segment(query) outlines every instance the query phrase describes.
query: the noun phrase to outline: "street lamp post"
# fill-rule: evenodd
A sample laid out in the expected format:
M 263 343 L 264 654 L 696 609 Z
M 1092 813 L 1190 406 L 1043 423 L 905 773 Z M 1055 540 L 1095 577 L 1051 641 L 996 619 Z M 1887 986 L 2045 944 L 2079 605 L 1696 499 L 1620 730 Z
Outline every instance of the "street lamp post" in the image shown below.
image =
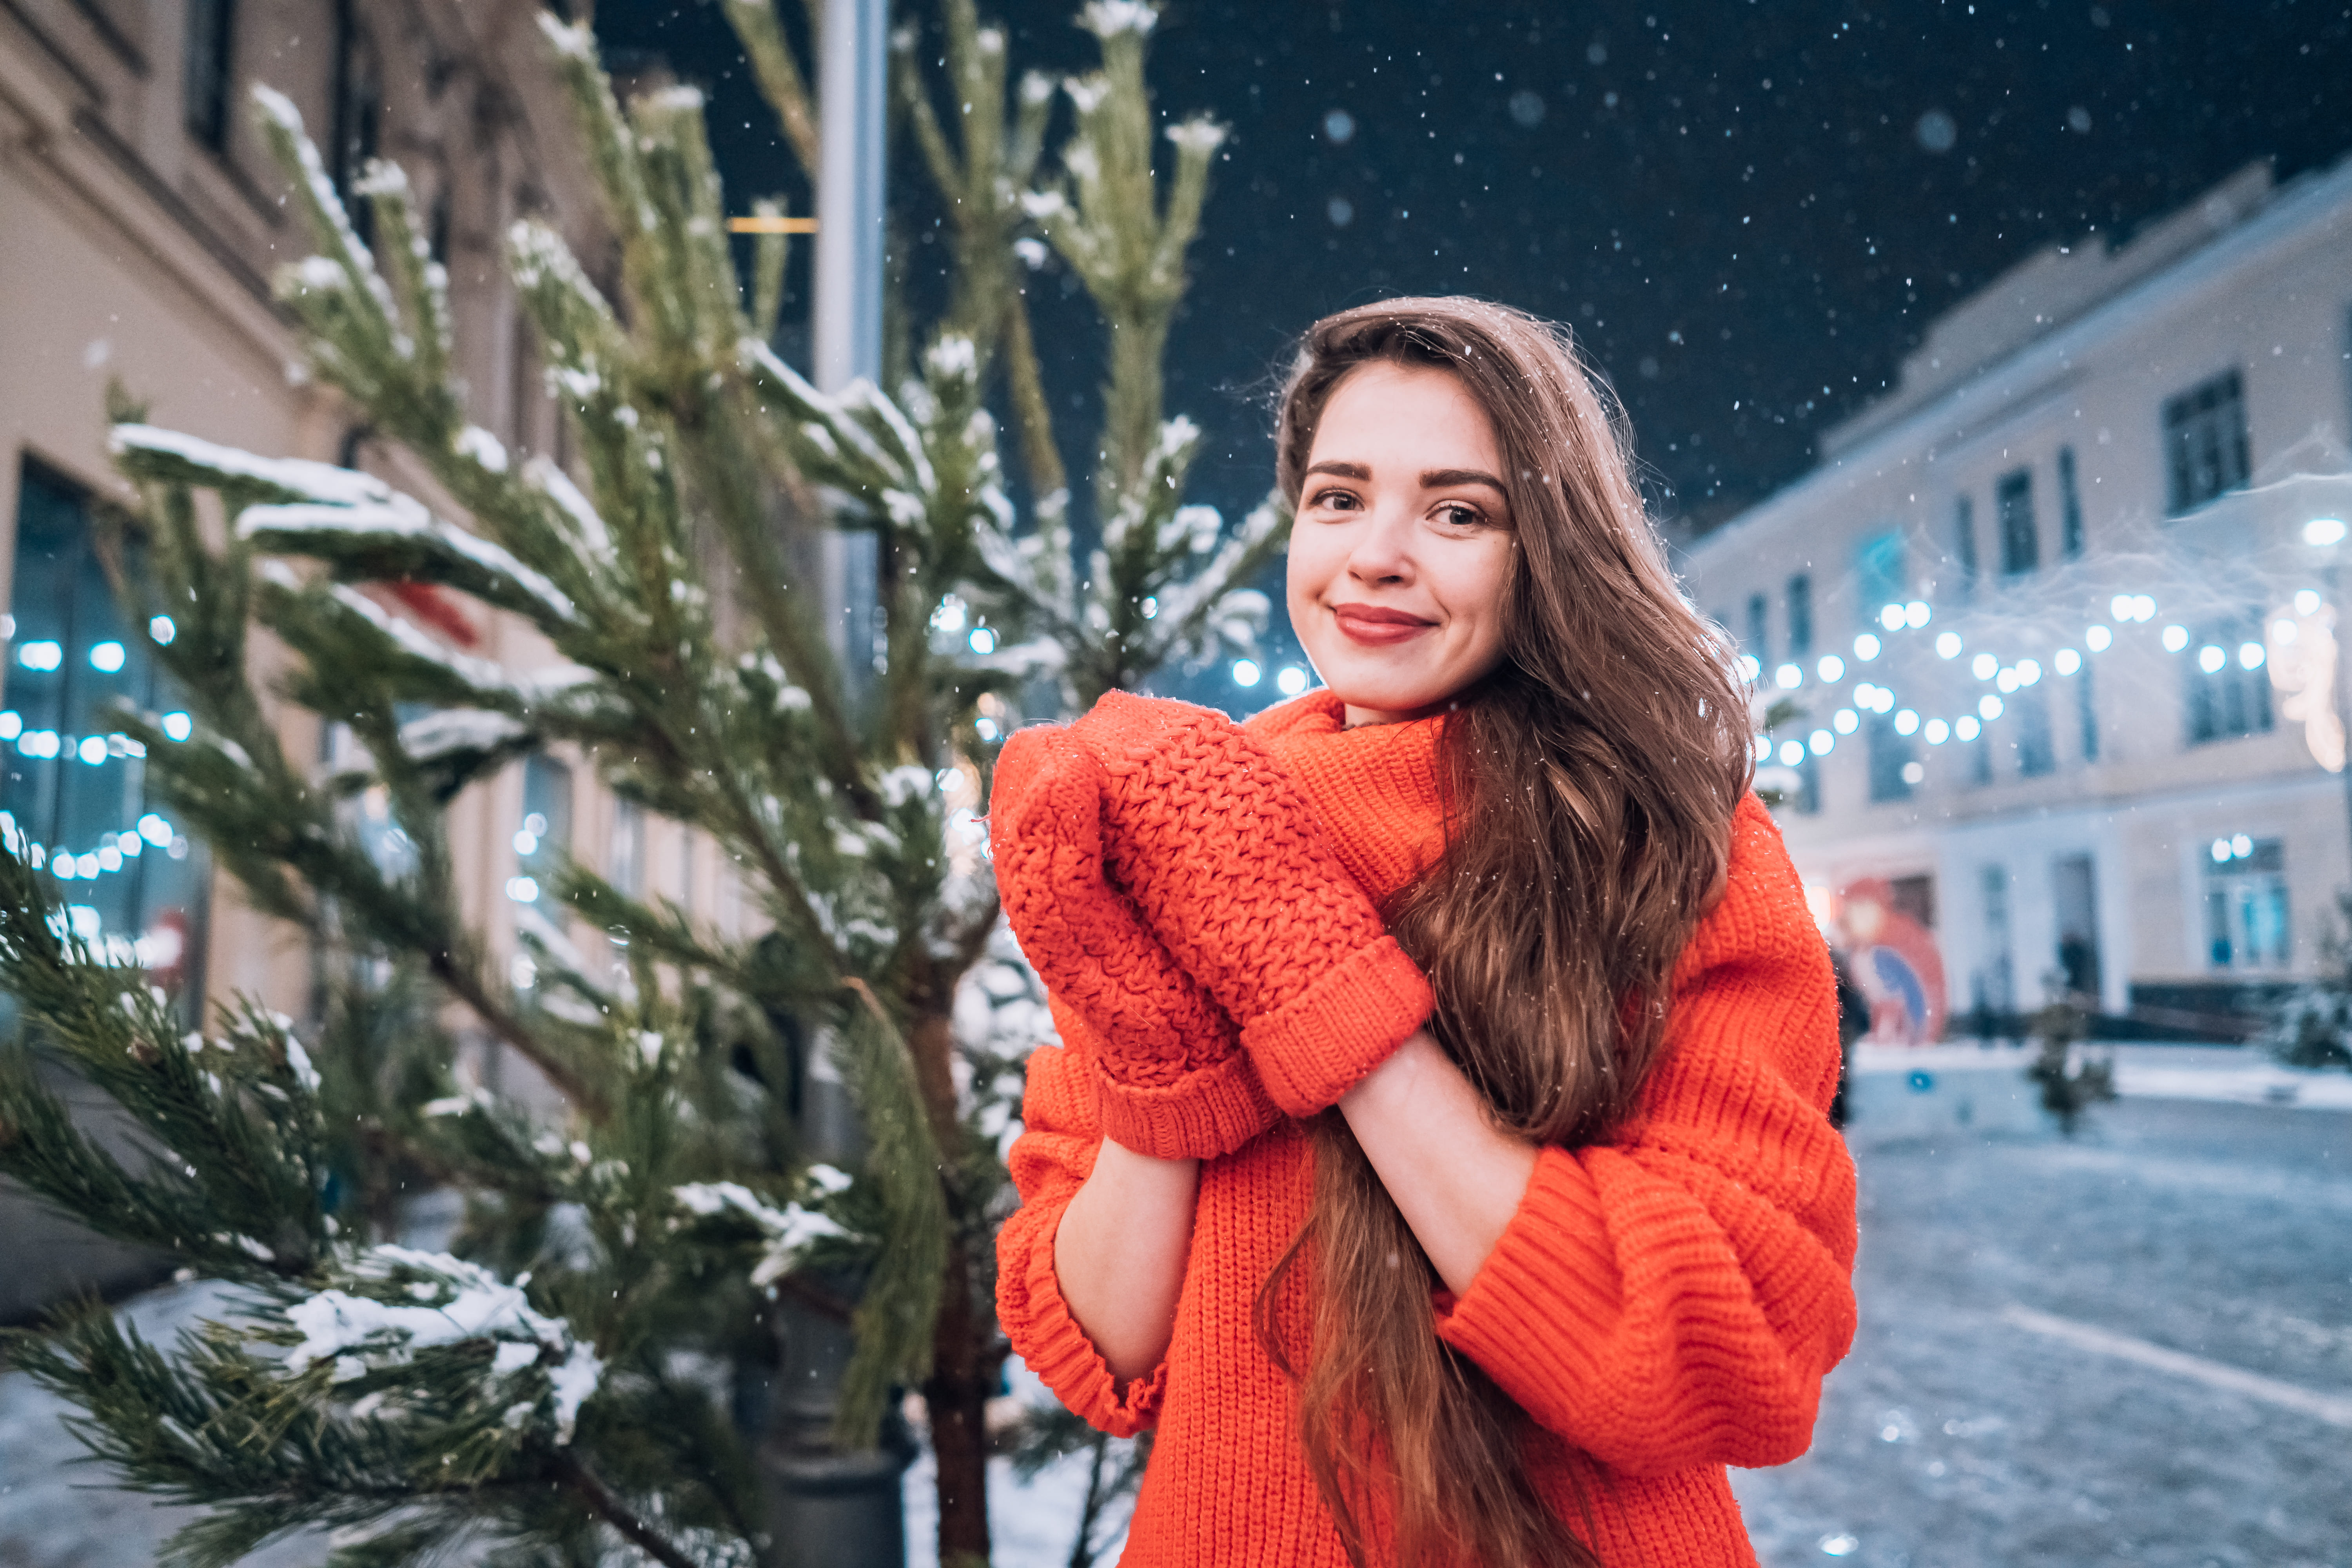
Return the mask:
M 867 1452 L 842 1452 L 830 1442 L 842 1379 L 854 1347 L 850 1326 L 841 1316 L 794 1298 L 779 1304 L 781 1355 L 761 1461 L 772 1541 L 771 1556 L 815 1568 L 904 1568 L 906 1557 L 902 1477 L 910 1455 L 902 1442 Z M 820 390 L 836 394 L 858 379 L 879 380 L 881 353 L 887 0 L 824 0 L 819 76 L 821 140 L 813 310 L 813 376 Z M 850 691 L 862 694 L 873 679 L 877 605 L 876 538 L 824 528 L 815 539 L 820 591 L 833 607 L 829 637 Z M 818 1038 L 806 1042 L 801 1118 L 803 1141 L 812 1157 L 846 1164 L 859 1156 L 857 1119 Z

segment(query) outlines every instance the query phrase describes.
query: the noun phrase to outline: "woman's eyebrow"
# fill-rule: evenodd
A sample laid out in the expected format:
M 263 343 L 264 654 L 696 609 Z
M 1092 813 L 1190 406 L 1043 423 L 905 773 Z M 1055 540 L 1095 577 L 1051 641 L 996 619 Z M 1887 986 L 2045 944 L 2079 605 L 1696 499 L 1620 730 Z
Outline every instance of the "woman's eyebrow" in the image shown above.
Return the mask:
M 1307 474 L 1325 473 L 1359 481 L 1369 481 L 1372 476 L 1369 465 L 1343 461 L 1327 460 L 1311 465 L 1306 471 Z
M 1419 479 L 1423 489 L 1439 489 L 1469 484 L 1486 485 L 1507 499 L 1507 494 L 1499 479 L 1485 471 L 1463 468 L 1450 468 L 1423 471 Z

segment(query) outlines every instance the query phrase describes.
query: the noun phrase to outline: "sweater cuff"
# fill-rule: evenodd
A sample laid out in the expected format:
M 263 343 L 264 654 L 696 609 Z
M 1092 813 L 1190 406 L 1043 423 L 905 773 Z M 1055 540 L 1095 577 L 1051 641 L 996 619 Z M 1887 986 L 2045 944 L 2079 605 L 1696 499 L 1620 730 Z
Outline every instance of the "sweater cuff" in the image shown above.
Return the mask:
M 1120 1384 L 1090 1339 L 1069 1311 L 1058 1283 L 1054 1237 L 1047 1235 L 1031 1248 L 1023 1282 L 1026 1321 L 1017 1336 L 1018 1349 L 1028 1367 L 1075 1414 L 1097 1429 L 1118 1437 L 1131 1436 L 1156 1425 L 1168 1374 L 1165 1359 L 1147 1375 Z
M 1106 1137 L 1134 1152 L 1159 1159 L 1214 1159 L 1231 1153 L 1269 1129 L 1281 1117 L 1246 1055 L 1237 1050 L 1218 1061 L 1186 1074 L 1176 1082 L 1160 1087 L 1124 1083 L 1097 1057 L 1097 1109 Z
M 1251 1020 L 1242 1036 L 1268 1094 L 1288 1114 L 1303 1118 L 1332 1105 L 1422 1026 L 1434 1007 L 1434 999 L 1425 977 L 1391 936 L 1383 936 L 1322 974 L 1308 990 L 1272 1014 Z
M 1542 1149 L 1528 1188 L 1495 1249 L 1450 1310 L 1440 1307 L 1436 1326 L 1440 1338 L 1475 1361 L 1540 1424 L 1558 1431 L 1560 1413 L 1545 1408 L 1564 1390 L 1592 1386 L 1601 1371 L 1594 1352 L 1608 1342 L 1622 1313 L 1622 1280 L 1595 1183 L 1571 1152 L 1557 1148 Z

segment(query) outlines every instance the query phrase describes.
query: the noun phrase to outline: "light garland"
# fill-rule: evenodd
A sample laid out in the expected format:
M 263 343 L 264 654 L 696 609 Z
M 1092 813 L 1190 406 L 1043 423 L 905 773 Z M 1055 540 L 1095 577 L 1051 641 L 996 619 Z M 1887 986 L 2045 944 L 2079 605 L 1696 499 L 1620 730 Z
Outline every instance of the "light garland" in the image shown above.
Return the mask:
M 1974 741 L 2010 710 L 2004 699 L 2039 684 L 2047 673 L 2071 679 L 2089 668 L 2085 652 L 2068 645 L 2052 654 L 2048 669 L 2034 657 L 2008 661 L 1992 650 L 1978 650 L 1969 660 L 1969 675 L 1994 687 L 1956 717 L 1927 716 L 1900 703 L 1893 690 L 1874 679 L 1860 681 L 1850 693 L 1851 706 L 1832 714 L 1831 729 L 1815 729 L 1802 741 L 1775 742 L 1769 732 L 1759 735 L 1756 760 L 1795 767 L 1808 755 L 1829 755 L 1839 736 L 1853 735 L 1861 726 L 1854 708 L 1894 716 L 1893 728 L 1901 736 L 1919 735 L 1931 746 Z M 2244 671 L 2263 670 L 2273 656 L 2264 642 L 2247 639 L 2233 648 L 2210 641 L 2191 650 L 2192 637 L 2186 626 L 2173 623 L 2165 626 L 2158 640 L 2169 654 L 2191 653 L 2200 671 L 2218 676 L 2233 661 Z M 1801 662 L 1784 661 L 1772 670 L 1770 689 L 1764 689 L 1764 668 L 1754 656 L 1742 653 L 1736 665 L 1745 683 L 1761 696 L 1802 689 L 1808 674 Z M 1935 617 L 1932 605 L 1917 600 L 1883 605 L 1875 621 L 1888 637 L 1927 628 Z M 2151 623 L 2159 611 L 2154 595 L 2117 593 L 2107 604 L 2112 620 L 2127 625 Z M 1890 649 L 1878 632 L 1863 631 L 1851 645 L 1856 666 L 1874 663 Z M 1832 653 L 1818 659 L 1813 671 L 1823 687 L 1838 686 L 1849 671 L 1845 659 Z M 1948 662 L 1960 658 L 1967 645 L 1961 633 L 1946 628 L 1936 635 L 1932 645 L 1937 657 Z M 2093 655 L 2114 647 L 2115 630 L 2105 623 L 2086 624 L 2081 643 Z M 2323 604 L 2317 592 L 2305 588 L 2294 595 L 2294 614 L 2306 622 L 2318 615 Z M 2313 751 L 2324 765 L 2343 766 L 2341 730 L 2335 734 L 2332 765 L 2325 737 L 2313 735 Z M 2281 619 L 2268 633 L 2271 642 L 2294 640 L 2295 624 Z

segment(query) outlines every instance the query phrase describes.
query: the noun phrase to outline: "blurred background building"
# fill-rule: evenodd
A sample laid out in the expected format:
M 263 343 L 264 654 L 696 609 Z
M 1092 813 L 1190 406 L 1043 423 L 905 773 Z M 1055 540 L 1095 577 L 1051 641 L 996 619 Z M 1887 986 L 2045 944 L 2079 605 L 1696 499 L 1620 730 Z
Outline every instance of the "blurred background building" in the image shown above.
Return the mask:
M 499 258 L 509 223 L 529 213 L 556 224 L 583 258 L 604 258 L 591 186 L 530 5 L 467 5 L 453 0 L 11 0 L 0 8 L 0 806 L 47 853 L 86 934 L 129 943 L 154 968 L 185 981 L 192 1002 L 243 991 L 299 1016 L 317 983 L 305 938 L 242 910 L 143 787 L 140 761 L 100 717 L 116 697 L 171 711 L 146 650 L 171 625 L 126 625 L 104 571 L 102 510 L 125 494 L 106 456 L 107 390 L 115 382 L 159 422 L 233 447 L 367 467 L 428 498 L 431 486 L 298 369 L 294 338 L 270 298 L 273 269 L 308 251 L 248 117 L 248 90 L 264 83 L 293 100 L 346 199 L 371 158 L 391 156 L 406 168 L 451 289 L 457 353 L 478 421 L 515 452 L 561 451 L 564 437 Z M 473 897 L 502 934 L 528 912 L 530 871 L 580 831 L 635 859 L 614 869 L 626 879 L 648 874 L 643 825 L 622 822 L 557 762 L 536 760 L 460 804 L 454 827 Z M 61 1270 L 99 1276 L 124 1260 L 37 1245 L 49 1223 L 0 1193 L 0 1237 L 26 1264 L 0 1284 L 0 1320 L 46 1298 Z M 456 646 L 527 668 L 540 658 L 516 626 L 481 620 L 425 589 L 388 590 L 406 614 Z M 289 709 L 288 752 L 331 765 L 345 741 Z M 683 847 L 665 846 L 672 879 L 693 879 Z
M 2352 482 L 2345 474 L 2352 410 L 2352 292 L 2340 261 L 2352 232 L 2352 164 L 2276 185 L 2259 163 L 2127 237 L 2096 235 L 2032 256 L 1932 323 L 1890 393 L 1822 434 L 1815 471 L 1694 543 L 1684 564 L 1693 594 L 1753 658 L 1760 692 L 1797 710 L 1758 744 L 1765 775 L 1789 794 L 1782 826 L 1825 924 L 1853 950 L 1888 1036 L 1931 1037 L 1947 1011 L 1954 1032 L 2009 1033 L 2017 1016 L 2063 992 L 2095 1000 L 2111 1031 L 2147 1037 L 2243 1038 L 2280 992 L 2321 963 L 2352 868 L 2334 627 Z

